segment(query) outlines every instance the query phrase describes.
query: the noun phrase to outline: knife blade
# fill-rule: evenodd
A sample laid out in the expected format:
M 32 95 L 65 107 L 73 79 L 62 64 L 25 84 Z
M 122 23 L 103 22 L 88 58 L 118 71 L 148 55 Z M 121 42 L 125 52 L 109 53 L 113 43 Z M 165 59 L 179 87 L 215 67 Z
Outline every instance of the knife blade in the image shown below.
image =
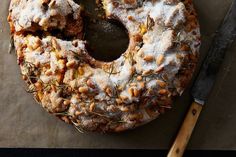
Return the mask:
M 209 95 L 216 79 L 227 50 L 232 44 L 235 40 L 236 36 L 236 0 L 233 1 L 229 10 L 222 23 L 218 29 L 213 40 L 212 44 L 204 61 L 201 67 L 200 71 L 194 84 L 191 91 L 194 101 L 190 107 L 190 108 L 178 133 L 176 138 L 167 156 L 168 157 L 182 157 L 195 126 L 199 117 L 203 107 L 206 102 Z
M 219 72 L 220 66 L 224 59 L 226 51 L 231 45 L 234 41 L 236 37 L 236 1 L 234 0 L 229 11 L 225 17 L 225 18 L 223 22 L 216 33 L 215 38 L 214 36 L 213 42 L 209 50 L 206 58 L 202 66 L 199 74 L 193 86 L 191 93 L 195 101 L 202 105 L 204 105 L 207 99 L 216 79 L 217 73 Z

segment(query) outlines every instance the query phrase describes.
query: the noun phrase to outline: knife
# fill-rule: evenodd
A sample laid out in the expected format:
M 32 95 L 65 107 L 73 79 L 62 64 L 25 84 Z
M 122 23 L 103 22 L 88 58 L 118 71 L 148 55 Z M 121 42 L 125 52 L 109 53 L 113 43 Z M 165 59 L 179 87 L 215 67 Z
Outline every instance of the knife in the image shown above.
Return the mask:
M 221 63 L 223 62 L 226 51 L 231 46 L 234 41 L 236 37 L 236 0 L 234 0 L 232 3 L 230 8 L 222 23 L 218 29 L 214 38 L 212 44 L 204 61 L 202 65 L 201 69 L 193 86 L 191 92 L 194 101 L 191 106 L 178 133 L 176 138 L 167 156 L 168 157 L 179 157 L 183 156 L 184 151 L 187 145 L 194 128 L 201 112 L 203 107 L 205 104 L 217 77 L 217 73 L 219 72 Z

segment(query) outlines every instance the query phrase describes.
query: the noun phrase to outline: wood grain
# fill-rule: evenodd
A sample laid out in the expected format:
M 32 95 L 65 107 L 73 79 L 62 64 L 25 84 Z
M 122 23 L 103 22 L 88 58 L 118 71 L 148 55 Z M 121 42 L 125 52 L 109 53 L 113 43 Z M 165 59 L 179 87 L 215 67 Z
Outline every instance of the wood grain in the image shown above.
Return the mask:
M 182 125 L 174 142 L 167 156 L 168 157 L 182 157 L 187 145 L 192 133 L 197 121 L 202 110 L 202 105 L 199 104 L 195 102 L 193 102 Z

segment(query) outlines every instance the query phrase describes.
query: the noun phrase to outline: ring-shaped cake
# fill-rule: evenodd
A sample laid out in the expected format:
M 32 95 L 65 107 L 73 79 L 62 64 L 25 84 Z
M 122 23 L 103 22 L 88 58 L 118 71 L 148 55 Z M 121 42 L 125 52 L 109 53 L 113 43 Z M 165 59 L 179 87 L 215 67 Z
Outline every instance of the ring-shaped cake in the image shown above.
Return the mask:
M 118 20 L 125 26 L 128 32 L 130 42 L 126 51 L 117 59 L 111 62 L 105 62 L 99 61 L 90 56 L 86 47 L 86 42 L 83 38 L 83 26 L 82 7 L 73 0 L 11 0 L 8 21 L 9 21 L 19 64 L 21 69 L 22 75 L 28 86 L 28 92 L 32 93 L 37 101 L 49 112 L 57 116 L 61 119 L 76 126 L 79 130 L 83 130 L 105 132 L 118 132 L 137 127 L 151 121 L 156 118 L 166 110 L 170 108 L 174 97 L 182 94 L 191 78 L 197 63 L 199 53 L 200 41 L 200 35 L 199 26 L 194 8 L 191 0 L 103 0 L 102 2 L 107 18 Z

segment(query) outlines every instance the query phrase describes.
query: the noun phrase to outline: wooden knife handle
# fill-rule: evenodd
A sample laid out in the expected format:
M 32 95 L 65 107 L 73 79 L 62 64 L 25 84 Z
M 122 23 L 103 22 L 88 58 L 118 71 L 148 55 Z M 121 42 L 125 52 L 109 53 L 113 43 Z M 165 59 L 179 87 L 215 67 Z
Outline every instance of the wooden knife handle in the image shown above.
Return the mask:
M 202 105 L 199 104 L 195 102 L 193 102 L 182 125 L 174 142 L 167 156 L 168 157 L 182 157 L 188 143 L 192 133 L 197 121 L 200 114 L 202 110 Z

